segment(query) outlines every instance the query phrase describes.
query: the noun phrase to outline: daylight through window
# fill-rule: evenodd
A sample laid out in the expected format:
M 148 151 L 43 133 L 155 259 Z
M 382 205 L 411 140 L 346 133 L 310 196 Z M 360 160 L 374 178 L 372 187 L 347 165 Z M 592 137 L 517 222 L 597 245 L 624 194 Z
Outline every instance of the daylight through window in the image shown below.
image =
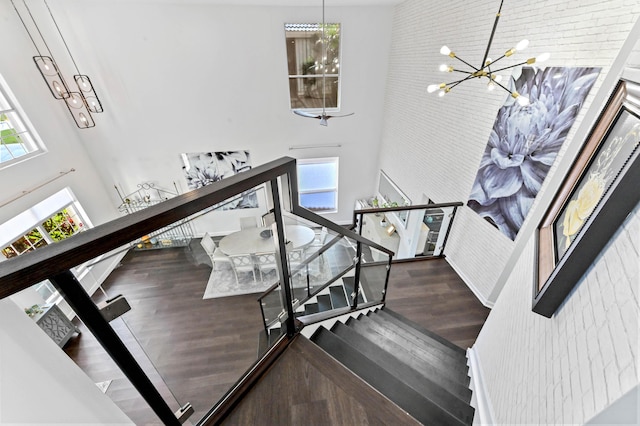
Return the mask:
M 337 211 L 338 187 L 338 157 L 333 158 L 329 158 L 297 160 L 299 203 L 302 206 L 312 211 L 319 213 L 328 213 Z
M 36 141 L 34 133 L 30 128 L 24 115 L 19 109 L 17 103 L 8 88 L 4 80 L 0 76 L 0 168 L 7 166 L 25 158 L 31 154 L 41 151 L 40 144 Z
M 323 103 L 326 109 L 339 109 L 340 44 L 340 24 L 332 23 L 325 24 L 324 35 L 324 44 L 322 38 L 322 24 L 285 24 L 285 33 L 290 95 L 290 105 L 292 109 L 323 109 Z

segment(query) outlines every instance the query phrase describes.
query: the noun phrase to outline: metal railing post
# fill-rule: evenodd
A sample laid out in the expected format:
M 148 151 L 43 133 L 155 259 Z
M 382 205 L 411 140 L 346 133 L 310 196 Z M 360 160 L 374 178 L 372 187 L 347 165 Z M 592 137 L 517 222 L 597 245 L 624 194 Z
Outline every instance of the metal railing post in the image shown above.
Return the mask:
M 271 180 L 271 188 L 273 197 L 275 221 L 277 230 L 276 253 L 279 260 L 280 270 L 280 277 L 282 293 L 284 297 L 283 303 L 287 313 L 286 326 L 287 336 L 291 338 L 295 333 L 295 326 L 293 306 L 293 298 L 291 292 L 290 280 L 291 280 L 288 264 L 288 259 L 286 251 L 286 244 L 284 232 L 284 225 L 282 215 L 282 209 L 280 203 L 279 191 L 277 178 Z
M 99 309 L 75 277 L 70 270 L 48 278 L 56 288 L 110 356 L 164 424 L 177 426 L 182 425 L 133 356 L 113 329 L 103 317 Z
M 357 303 L 358 295 L 360 287 L 360 281 L 362 260 L 362 243 L 358 241 L 356 243 L 356 264 L 354 278 L 355 282 L 354 283 L 354 293 L 351 306 L 352 309 L 357 309 Z

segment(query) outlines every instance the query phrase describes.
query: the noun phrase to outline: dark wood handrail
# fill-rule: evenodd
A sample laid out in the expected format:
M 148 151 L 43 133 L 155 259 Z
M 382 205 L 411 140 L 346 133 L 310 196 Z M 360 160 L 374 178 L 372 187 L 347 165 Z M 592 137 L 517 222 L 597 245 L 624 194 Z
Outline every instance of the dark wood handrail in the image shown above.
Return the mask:
M 77 234 L 70 238 L 3 262 L 0 271 L 0 299 L 8 296 L 50 277 L 63 272 L 103 254 L 127 244 L 144 235 L 188 217 L 244 191 L 249 190 L 295 169 L 295 158 L 284 157 L 202 187 L 128 215 L 114 220 Z

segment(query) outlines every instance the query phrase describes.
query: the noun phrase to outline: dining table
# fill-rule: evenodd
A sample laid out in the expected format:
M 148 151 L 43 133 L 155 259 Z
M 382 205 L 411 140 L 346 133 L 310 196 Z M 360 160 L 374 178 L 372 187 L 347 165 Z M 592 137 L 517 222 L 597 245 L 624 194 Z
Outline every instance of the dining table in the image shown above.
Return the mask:
M 222 252 L 229 256 L 246 254 L 271 252 L 275 251 L 275 243 L 270 231 L 272 227 L 259 227 L 255 228 L 248 228 L 237 231 L 223 237 L 219 242 L 219 247 Z M 285 241 L 290 242 L 292 249 L 298 249 L 303 248 L 312 243 L 315 237 L 315 232 L 311 228 L 301 225 L 285 225 Z

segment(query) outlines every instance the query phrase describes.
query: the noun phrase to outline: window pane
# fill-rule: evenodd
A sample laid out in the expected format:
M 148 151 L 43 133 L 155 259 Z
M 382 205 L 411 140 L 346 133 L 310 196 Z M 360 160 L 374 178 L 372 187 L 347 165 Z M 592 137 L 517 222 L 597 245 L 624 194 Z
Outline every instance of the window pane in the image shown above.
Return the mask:
M 314 193 L 300 194 L 300 205 L 310 210 L 315 211 L 336 211 L 336 191 L 328 191 L 326 192 L 320 192 Z
M 17 105 L 13 105 L 13 101 L 11 97 L 4 81 L 0 75 L 0 163 L 3 167 L 11 163 L 15 159 L 30 153 L 36 152 L 41 149 L 41 145 L 36 142 L 34 133 L 25 123 L 26 119 Z
M 298 164 L 298 179 L 299 191 L 302 192 L 313 190 L 335 188 L 337 187 L 337 163 L 333 162 L 328 162 L 324 163 Z
M 2 249 L 2 253 L 6 258 L 10 258 L 18 256 L 18 253 L 11 247 L 6 247 Z
M 324 108 L 338 108 L 340 63 L 340 24 L 331 23 L 325 25 L 323 38 L 322 24 L 285 24 L 285 35 L 289 80 L 291 109 L 322 109 L 324 97 Z

